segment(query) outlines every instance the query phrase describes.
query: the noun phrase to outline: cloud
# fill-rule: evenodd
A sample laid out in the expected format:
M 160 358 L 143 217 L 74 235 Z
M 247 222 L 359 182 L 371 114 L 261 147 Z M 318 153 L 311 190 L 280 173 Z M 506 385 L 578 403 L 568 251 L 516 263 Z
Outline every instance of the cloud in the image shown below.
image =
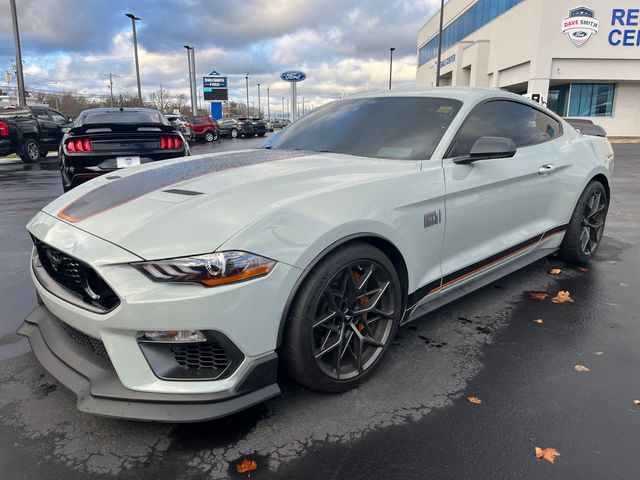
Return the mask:
M 27 85 L 34 88 L 108 94 L 106 74 L 114 73 L 114 90 L 136 90 L 130 20 L 123 15 L 130 10 L 143 19 L 137 24 L 142 87 L 145 96 L 162 86 L 175 93 L 188 93 L 187 56 L 183 44 L 195 46 L 198 82 L 213 69 L 229 76 L 231 99 L 245 99 L 245 73 L 250 72 L 250 97 L 255 102 L 257 95 L 256 83 L 262 83 L 263 95 L 268 84 L 274 100 L 288 95 L 289 85 L 279 80 L 279 73 L 288 68 L 301 68 L 308 74 L 308 79 L 300 85 L 299 93 L 315 105 L 357 91 L 386 88 L 388 81 L 389 47 L 394 47 L 394 87 L 414 86 L 415 80 L 417 31 L 439 5 L 438 0 L 371 0 L 363 1 L 327 0 L 244 0 L 241 5 L 236 2 L 201 0 L 110 0 L 19 0 L 18 9 Z M 0 69 L 8 69 L 14 52 L 8 1 L 0 2 Z

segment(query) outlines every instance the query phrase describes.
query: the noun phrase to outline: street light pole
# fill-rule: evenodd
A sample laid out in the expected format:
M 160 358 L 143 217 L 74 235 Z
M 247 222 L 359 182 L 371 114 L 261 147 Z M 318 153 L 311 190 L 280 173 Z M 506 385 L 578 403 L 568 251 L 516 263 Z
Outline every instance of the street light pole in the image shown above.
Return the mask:
M 388 50 L 390 50 L 390 55 L 389 74 L 389 90 L 391 90 L 392 86 L 392 71 L 393 57 L 393 53 L 395 49 L 395 47 L 392 47 Z
M 110 99 L 110 105 L 112 109 L 114 105 L 113 88 L 113 74 L 111 73 L 108 74 L 109 79 Z
M 441 0 L 441 5 L 439 21 L 438 47 L 438 53 L 436 73 L 436 86 L 437 88 L 440 84 L 441 61 L 442 51 L 442 44 L 443 22 L 444 4 L 444 0 Z
M 258 115 L 259 119 L 261 116 L 261 105 L 260 100 L 261 102 L 260 91 L 260 83 L 257 83 L 258 99 Z
M 128 13 L 124 15 L 131 19 L 132 23 L 135 62 L 137 83 L 138 97 L 139 103 L 142 108 L 143 105 L 140 78 L 139 66 L 138 53 L 137 41 L 136 26 L 136 21 L 141 19 L 133 14 Z
M 249 114 L 249 87 L 248 83 L 249 73 L 247 73 L 245 77 L 246 85 L 246 113 L 247 119 L 250 115 Z
M 184 48 L 187 49 L 188 57 L 189 74 L 190 84 L 191 108 L 193 117 L 197 115 L 197 96 L 196 83 L 195 60 L 195 52 L 194 47 L 188 45 L 184 45 Z
M 282 106 L 281 115 L 281 119 L 284 120 L 285 106 L 285 98 L 286 97 L 282 96 Z
M 267 118 L 270 119 L 270 85 L 268 85 L 267 88 Z
M 16 54 L 16 75 L 18 91 L 17 94 L 17 103 L 21 106 L 26 106 L 26 97 L 23 73 L 23 68 L 22 61 L 20 40 L 17 13 L 15 0 L 10 0 L 13 29 Z

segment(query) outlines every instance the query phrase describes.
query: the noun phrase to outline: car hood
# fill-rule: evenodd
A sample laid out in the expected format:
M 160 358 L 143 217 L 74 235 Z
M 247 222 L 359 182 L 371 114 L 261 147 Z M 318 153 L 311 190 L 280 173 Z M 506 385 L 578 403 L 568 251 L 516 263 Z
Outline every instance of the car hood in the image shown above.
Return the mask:
M 354 187 L 360 184 L 385 180 L 392 176 L 405 175 L 419 171 L 421 162 L 365 158 L 339 154 L 261 149 L 213 155 L 201 155 L 122 170 L 87 183 L 60 197 L 43 209 L 46 213 L 89 233 L 115 244 L 145 259 L 167 258 L 212 252 L 247 225 L 275 211 L 281 211 L 291 204 L 319 195 L 331 195 L 332 191 Z

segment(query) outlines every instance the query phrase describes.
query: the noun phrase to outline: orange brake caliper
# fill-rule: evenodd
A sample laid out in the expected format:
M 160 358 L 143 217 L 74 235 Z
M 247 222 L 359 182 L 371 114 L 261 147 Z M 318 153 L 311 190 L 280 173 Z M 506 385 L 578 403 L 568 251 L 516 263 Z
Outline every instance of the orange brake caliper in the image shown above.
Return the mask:
M 359 332 L 363 331 L 365 327 L 364 321 L 368 320 L 367 319 L 368 312 L 363 315 L 363 319 L 359 321 L 356 325 L 357 328 Z M 363 305 L 368 303 L 369 299 L 369 295 L 365 295 L 358 299 L 357 302 L 359 305 Z M 358 272 L 354 272 L 354 277 L 356 281 L 359 281 L 362 275 Z

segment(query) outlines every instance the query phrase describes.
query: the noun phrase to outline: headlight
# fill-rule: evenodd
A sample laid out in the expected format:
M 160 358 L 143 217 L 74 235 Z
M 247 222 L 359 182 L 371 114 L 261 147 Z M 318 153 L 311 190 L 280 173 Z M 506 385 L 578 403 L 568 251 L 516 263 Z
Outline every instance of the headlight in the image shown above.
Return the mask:
M 277 262 L 273 260 L 249 253 L 238 251 L 223 252 L 172 259 L 132 263 L 131 265 L 153 280 L 159 282 L 178 282 L 197 283 L 209 287 L 243 281 L 263 276 L 269 273 Z

